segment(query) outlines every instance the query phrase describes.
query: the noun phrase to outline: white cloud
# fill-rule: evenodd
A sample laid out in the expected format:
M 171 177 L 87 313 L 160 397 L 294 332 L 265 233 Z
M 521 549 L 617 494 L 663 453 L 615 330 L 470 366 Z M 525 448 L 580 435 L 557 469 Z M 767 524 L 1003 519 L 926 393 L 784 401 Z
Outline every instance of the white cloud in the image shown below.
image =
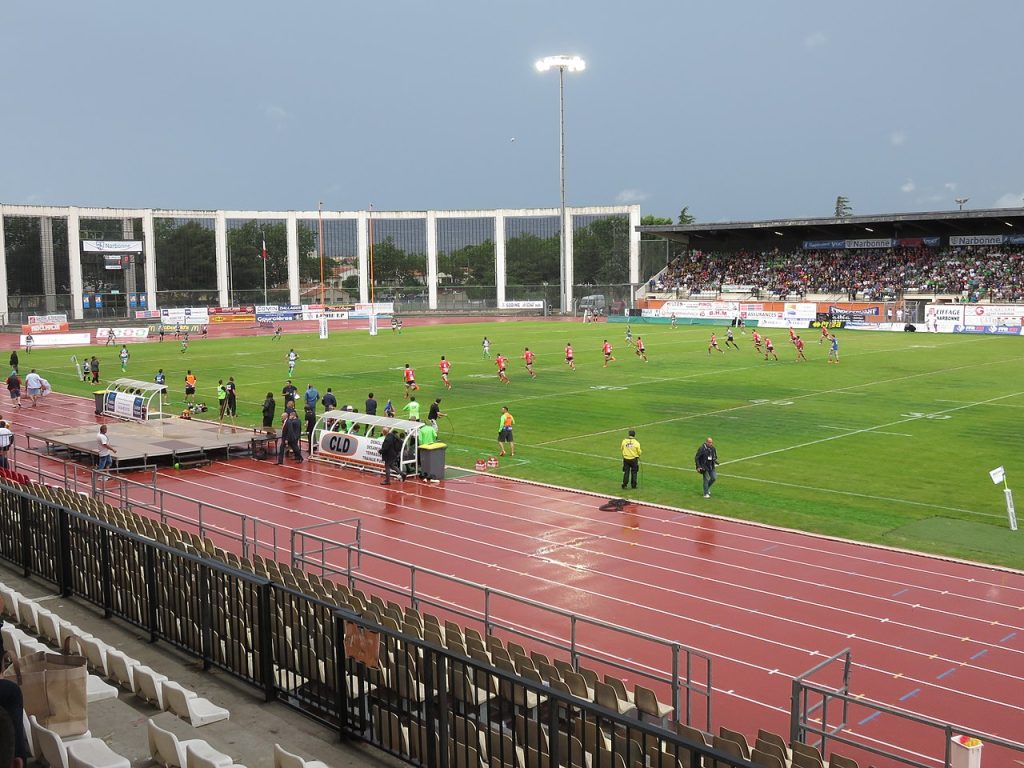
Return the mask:
M 279 130 L 285 127 L 293 117 L 286 109 L 279 105 L 269 104 L 263 107 L 264 116 L 270 124 Z
M 912 179 L 908 179 L 900 188 L 902 192 L 906 193 L 910 193 L 916 190 L 916 184 Z
M 823 31 L 815 31 L 804 38 L 803 43 L 805 48 L 817 48 L 825 46 L 828 42 L 828 38 Z
M 616 202 L 619 204 L 630 204 L 639 203 L 649 198 L 649 194 L 639 189 L 628 188 L 620 191 L 616 196 Z
M 943 185 L 945 189 L 951 191 L 951 192 L 956 190 L 957 186 L 958 185 L 954 182 L 947 182 Z
M 889 138 L 890 142 L 893 146 L 901 146 L 905 144 L 907 140 L 907 135 L 905 131 L 897 130 L 891 133 Z
M 1024 192 L 1011 192 L 1003 195 L 996 200 L 993 207 L 998 208 L 1017 208 L 1024 207 Z

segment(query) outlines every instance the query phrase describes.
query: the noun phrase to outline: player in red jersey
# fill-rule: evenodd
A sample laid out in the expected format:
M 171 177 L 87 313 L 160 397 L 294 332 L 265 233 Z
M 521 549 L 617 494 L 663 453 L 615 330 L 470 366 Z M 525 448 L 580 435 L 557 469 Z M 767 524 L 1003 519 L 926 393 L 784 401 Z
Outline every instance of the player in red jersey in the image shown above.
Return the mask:
M 766 337 L 764 338 L 765 348 L 765 355 L 764 359 L 768 361 L 769 354 L 773 356 L 776 361 L 779 359 L 777 355 L 773 344 L 770 338 Z
M 449 379 L 450 366 L 451 366 L 450 362 L 446 360 L 446 357 L 442 355 L 439 364 L 442 380 L 447 390 L 453 389 Z
M 724 354 L 724 350 L 718 347 L 717 337 L 715 333 L 712 332 L 708 349 L 708 354 L 711 355 L 712 349 L 716 350 L 723 354 Z
M 797 335 L 794 342 L 793 342 L 797 350 L 797 362 L 801 361 L 799 360 L 808 361 L 804 353 L 804 349 L 805 343 L 801 337 Z
M 507 358 L 497 352 L 495 359 L 495 363 L 498 369 L 498 374 L 499 380 L 507 384 L 511 383 L 506 373 L 507 362 Z
M 525 367 L 532 378 L 536 379 L 536 374 L 533 369 L 533 365 L 535 354 L 526 347 L 522 356 L 525 363 Z
M 646 348 L 641 336 L 638 335 L 636 340 L 635 347 L 635 351 L 636 355 L 642 359 L 645 363 L 649 362 L 648 358 L 646 354 Z
M 612 355 L 613 348 L 606 338 L 603 343 L 602 349 L 604 357 L 604 367 L 607 368 L 609 362 L 613 362 L 617 359 Z
M 819 346 L 824 342 L 828 342 L 830 338 L 829 330 L 824 323 L 821 328 L 821 334 L 819 337 Z
M 575 371 L 576 367 L 574 361 L 574 352 L 570 341 L 565 348 L 565 360 L 567 365 L 569 366 L 570 370 Z
M 761 352 L 762 350 L 762 338 L 758 331 L 754 330 L 752 333 L 752 340 L 756 351 Z
M 419 389 L 419 387 L 415 381 L 415 374 L 414 369 L 411 368 L 409 364 L 406 364 L 404 371 L 405 393 L 406 400 L 410 397 L 410 393 Z
M 788 329 L 789 335 L 789 340 L 795 344 L 797 336 L 794 331 L 791 325 Z

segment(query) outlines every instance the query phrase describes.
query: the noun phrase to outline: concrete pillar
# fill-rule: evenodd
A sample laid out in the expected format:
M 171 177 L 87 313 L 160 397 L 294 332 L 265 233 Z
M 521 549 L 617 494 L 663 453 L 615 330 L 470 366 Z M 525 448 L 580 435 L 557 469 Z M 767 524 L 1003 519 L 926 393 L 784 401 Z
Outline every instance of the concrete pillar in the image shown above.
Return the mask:
M 571 210 L 566 209 L 565 219 L 562 224 L 564 234 L 565 252 L 565 310 L 567 314 L 572 314 L 573 310 L 573 284 L 574 280 L 573 257 L 574 248 L 573 245 L 573 237 L 574 233 L 573 224 L 573 215 Z
M 152 310 L 157 309 L 157 274 L 154 217 L 152 208 L 144 212 L 142 222 L 145 265 L 145 284 L 146 304 L 145 309 Z
M 437 241 L 437 211 L 428 211 L 426 218 L 426 242 L 428 305 L 431 310 L 437 310 L 437 285 L 438 281 L 437 258 L 438 254 Z
M 287 255 L 287 266 L 289 297 L 289 303 L 297 306 L 300 302 L 299 246 L 298 248 L 297 215 L 294 211 L 287 214 L 286 223 Z
M 9 304 L 6 255 L 5 232 L 4 216 L 0 213 L 0 325 L 7 323 L 9 318 Z
M 367 303 L 369 299 L 369 263 L 368 258 L 369 246 L 369 214 L 365 211 L 359 211 L 357 219 L 357 246 L 359 293 L 359 303 Z
M 506 244 L 505 211 L 496 211 L 494 218 L 495 275 L 497 308 L 502 308 L 506 300 Z
M 215 215 L 215 253 L 218 295 L 218 302 L 220 306 L 229 306 L 229 284 L 228 273 L 226 217 L 224 211 L 218 210 Z
M 83 305 L 83 282 L 81 264 L 80 214 L 77 207 L 69 207 L 68 212 L 68 247 L 69 269 L 71 288 L 71 315 L 73 319 L 79 320 L 84 318 Z

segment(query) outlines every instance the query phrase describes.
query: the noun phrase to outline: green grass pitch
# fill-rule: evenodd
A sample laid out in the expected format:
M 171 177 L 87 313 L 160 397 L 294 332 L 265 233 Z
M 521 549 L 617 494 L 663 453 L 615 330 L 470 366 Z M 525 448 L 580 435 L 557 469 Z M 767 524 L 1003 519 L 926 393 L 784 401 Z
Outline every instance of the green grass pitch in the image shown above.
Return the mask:
M 638 499 L 809 531 L 1018 567 L 1024 566 L 1024 532 L 1009 532 L 1002 488 L 992 484 L 988 471 L 1004 464 L 1011 488 L 1019 481 L 1024 495 L 1024 340 L 1018 338 L 839 331 L 841 364 L 826 364 L 826 346 L 817 344 L 818 331 L 806 331 L 808 362 L 797 363 L 785 329 L 762 329 L 775 340 L 781 362 L 766 361 L 753 350 L 750 333 L 735 336 L 741 349 L 707 355 L 710 327 L 633 326 L 647 344 L 650 362 L 644 364 L 624 342 L 625 325 L 521 321 L 517 322 L 416 326 L 414 320 L 399 337 L 387 327 L 374 339 L 364 331 L 333 331 L 325 342 L 314 333 L 223 339 L 195 339 L 185 355 L 174 340 L 132 346 L 127 376 L 151 381 L 158 367 L 166 371 L 172 413 L 180 411 L 187 367 L 199 377 L 199 395 L 216 419 L 216 380 L 233 375 L 239 386 L 240 426 L 257 425 L 265 392 L 274 391 L 280 414 L 290 346 L 301 355 L 293 378 L 301 393 L 309 382 L 361 410 L 368 391 L 404 406 L 401 368 L 408 362 L 415 368 L 424 417 L 430 400 L 442 396 L 441 439 L 448 444 L 448 464 L 471 468 L 477 459 L 495 455 L 500 406 L 508 405 L 515 418 L 516 456 L 502 459 L 498 473 L 622 497 L 619 444 L 629 428 L 636 428 L 644 451 Z M 37 350 L 22 357 L 22 369 L 37 366 L 58 391 L 88 394 L 93 388 L 74 379 L 69 355 L 84 356 L 86 350 Z M 722 464 L 713 499 L 704 499 L 692 460 L 698 445 L 713 435 Z M 95 346 L 104 381 L 121 375 L 116 347 Z M 453 391 L 444 391 L 437 364 L 442 353 L 452 362 Z M 499 383 L 493 357 L 499 352 L 510 358 L 510 385 Z M 531 381 L 520 360 L 525 345 L 537 353 L 537 379 Z M 608 337 L 618 360 L 604 369 L 600 345 Z M 567 341 L 574 345 L 578 371 L 569 372 L 562 358 Z M 491 338 L 491 359 L 482 356 L 481 339 Z

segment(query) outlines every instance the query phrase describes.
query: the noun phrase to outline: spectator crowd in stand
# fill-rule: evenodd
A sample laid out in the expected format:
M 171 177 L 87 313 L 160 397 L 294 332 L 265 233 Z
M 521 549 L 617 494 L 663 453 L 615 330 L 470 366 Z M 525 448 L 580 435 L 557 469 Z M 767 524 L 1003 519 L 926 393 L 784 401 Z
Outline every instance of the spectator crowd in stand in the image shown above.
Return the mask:
M 900 247 L 887 249 L 817 250 L 716 253 L 695 250 L 674 259 L 663 271 L 649 281 L 648 289 L 655 292 L 674 292 L 684 296 L 722 291 L 723 286 L 738 286 L 765 300 L 811 294 L 843 294 L 847 299 L 894 300 L 909 292 L 929 294 L 957 294 L 969 301 L 1019 301 L 1024 299 L 1024 249 L 990 246 L 944 248 Z

